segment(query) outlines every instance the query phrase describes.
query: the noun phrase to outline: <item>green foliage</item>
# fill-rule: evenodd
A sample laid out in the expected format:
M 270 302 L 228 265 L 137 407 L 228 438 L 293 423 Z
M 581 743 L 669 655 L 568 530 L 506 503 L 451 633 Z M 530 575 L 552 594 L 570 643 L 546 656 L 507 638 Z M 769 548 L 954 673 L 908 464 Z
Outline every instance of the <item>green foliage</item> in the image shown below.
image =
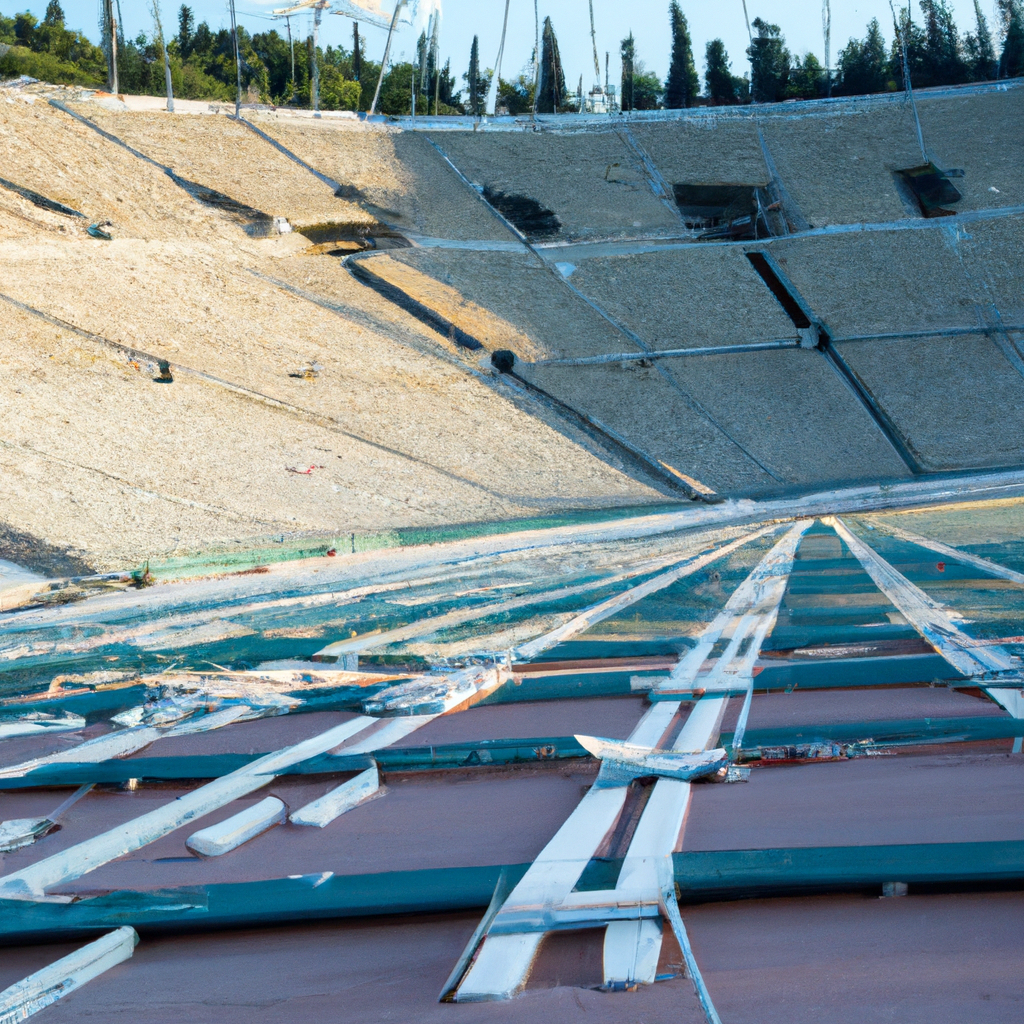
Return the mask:
M 925 46 L 922 59 L 923 80 L 913 82 L 918 85 L 944 85 L 965 83 L 971 79 L 971 70 L 965 57 L 958 30 L 951 11 L 944 0 L 918 0 L 925 17 Z
M 672 49 L 669 73 L 665 85 L 665 108 L 676 109 L 692 106 L 699 92 L 699 80 L 695 66 L 692 49 L 692 45 L 687 22 L 677 0 L 671 0 L 669 9 L 672 38 Z
M 973 0 L 976 18 L 976 34 L 969 34 L 965 39 L 965 48 L 973 79 L 980 81 L 996 79 L 998 72 L 998 63 L 987 21 L 982 11 L 978 0 Z
M 629 36 L 621 41 L 620 48 L 620 55 L 622 67 L 622 74 L 620 92 L 620 98 L 621 110 L 626 111 L 634 109 L 633 102 L 633 82 L 635 55 L 635 41 L 631 31 Z
M 790 69 L 785 94 L 785 98 L 806 99 L 815 99 L 824 96 L 827 90 L 825 70 L 813 53 L 808 52 L 802 58 L 797 58 Z
M 0 78 L 11 78 L 24 75 L 58 84 L 71 84 L 100 87 L 105 81 L 106 73 L 105 59 L 102 50 L 92 45 L 83 34 L 65 29 L 63 21 L 64 15 L 59 3 L 53 0 L 48 7 L 46 19 L 41 23 L 28 13 L 20 13 L 11 18 L 0 15 L 0 41 L 5 51 L 0 57 Z
M 787 48 L 779 26 L 770 24 L 756 17 L 752 26 L 758 31 L 747 51 L 751 66 L 751 89 L 754 102 L 775 102 L 785 98 L 791 67 L 791 55 Z
M 640 62 L 640 66 L 634 65 L 633 88 L 633 97 L 634 109 L 641 110 L 653 110 L 659 108 L 662 94 L 662 82 L 656 73 L 646 71 Z
M 195 28 L 193 10 L 184 4 L 179 8 L 178 19 L 179 29 L 177 38 L 179 53 L 183 59 L 188 57 L 191 51 L 191 46 Z
M 655 73 L 647 71 L 642 60 L 636 57 L 635 37 L 631 34 L 621 42 L 620 50 L 623 68 L 620 99 L 622 111 L 658 109 L 660 103 L 662 88 L 661 81 Z
M 504 109 L 509 115 L 517 115 L 532 112 L 534 96 L 534 82 L 533 75 L 525 70 L 512 80 L 499 79 L 497 98 L 497 108 Z
M 563 68 L 556 37 L 550 17 L 544 20 L 542 39 L 540 74 L 537 95 L 537 113 L 556 113 L 566 108 L 569 104 Z
M 857 95 L 884 92 L 891 88 L 891 72 L 886 47 L 877 19 L 872 19 L 868 26 L 865 39 L 861 41 L 851 38 L 839 55 L 837 69 L 837 79 L 833 90 L 836 95 Z
M 705 90 L 713 105 L 720 105 L 750 102 L 750 83 L 748 78 L 735 76 L 730 72 L 731 64 L 722 39 L 715 39 L 708 42 L 705 57 L 706 68 L 705 73 Z
M 78 63 L 63 61 L 49 53 L 41 53 L 19 46 L 11 46 L 0 59 L 0 78 L 13 78 L 24 75 L 44 81 L 60 84 L 71 84 L 87 86 L 102 86 L 105 81 L 105 65 L 102 61 L 93 69 Z
M 491 76 L 481 72 L 479 60 L 479 48 L 478 37 L 474 36 L 471 48 L 468 72 L 462 76 L 468 87 L 468 101 L 466 105 L 466 113 L 476 116 L 482 115 Z
M 999 64 L 998 74 L 1000 78 L 1024 77 L 1024 7 L 1021 0 L 998 0 L 999 9 L 1002 16 L 1005 35 L 1003 49 Z
M 707 42 L 705 54 L 705 90 L 713 105 L 731 104 L 735 102 L 735 91 L 730 68 L 731 64 L 724 43 L 721 39 L 714 39 Z
M 338 68 L 329 64 L 321 69 L 320 84 L 320 106 L 326 110 L 343 110 L 354 111 L 358 110 L 361 98 L 362 88 L 359 82 L 346 79 Z

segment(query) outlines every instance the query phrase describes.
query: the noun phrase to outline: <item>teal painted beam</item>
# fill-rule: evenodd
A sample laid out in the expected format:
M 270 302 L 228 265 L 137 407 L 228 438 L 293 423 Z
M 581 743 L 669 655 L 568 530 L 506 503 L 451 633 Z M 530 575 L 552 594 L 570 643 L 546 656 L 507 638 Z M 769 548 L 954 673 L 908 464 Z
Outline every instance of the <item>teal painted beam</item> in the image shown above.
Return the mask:
M 744 751 L 750 753 L 759 748 L 789 746 L 826 741 L 890 746 L 937 743 L 976 742 L 1024 736 L 1024 721 L 1000 715 L 957 718 L 916 719 L 832 724 L 815 724 L 785 728 L 748 730 L 743 738 Z M 733 733 L 723 733 L 720 742 L 728 748 L 731 744 Z
M 362 771 L 376 762 L 382 772 L 407 772 L 529 763 L 591 757 L 572 736 L 472 741 L 467 743 L 401 748 L 384 748 L 371 755 L 321 755 L 293 765 L 282 775 L 330 775 Z M 143 781 L 169 781 L 219 778 L 267 755 L 262 753 L 114 759 L 95 763 L 59 763 L 36 769 L 21 778 L 0 778 L 0 790 L 45 787 L 124 783 L 131 779 Z
M 511 886 L 518 884 L 529 864 L 445 868 L 358 875 L 336 875 L 330 871 L 291 878 L 145 891 L 121 891 L 64 904 L 0 899 L 0 944 L 70 940 L 127 924 L 143 934 L 174 931 L 187 932 L 269 925 L 309 920 L 460 911 L 486 907 L 503 870 Z M 686 852 L 673 854 L 676 881 L 682 902 L 863 890 L 893 882 L 958 889 L 981 884 L 1015 886 L 1024 880 L 1024 841 Z

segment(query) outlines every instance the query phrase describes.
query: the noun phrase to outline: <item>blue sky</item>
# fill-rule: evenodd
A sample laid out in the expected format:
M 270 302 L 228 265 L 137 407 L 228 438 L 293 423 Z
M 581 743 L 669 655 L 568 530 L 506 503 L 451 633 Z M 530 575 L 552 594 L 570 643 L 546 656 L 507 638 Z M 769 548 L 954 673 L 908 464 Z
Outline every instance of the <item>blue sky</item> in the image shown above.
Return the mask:
M 610 51 L 612 81 L 619 79 L 618 43 L 632 29 L 640 58 L 663 78 L 669 62 L 668 0 L 594 0 L 597 41 L 603 74 L 605 50 Z M 479 35 L 482 64 L 493 67 L 500 37 L 504 0 L 445 0 L 440 39 L 442 59 L 450 57 L 457 79 L 465 71 L 473 35 Z M 725 0 L 712 4 L 682 0 L 702 74 L 704 45 L 710 38 L 724 39 L 736 75 L 749 69 L 744 55 L 747 39 L 741 0 Z M 593 73 L 587 0 L 539 0 L 540 19 L 550 15 L 558 38 L 568 81 L 572 87 L 583 73 L 585 90 L 592 84 Z M 793 53 L 813 52 L 823 61 L 821 0 L 746 0 L 751 20 L 758 16 L 780 25 Z M 867 22 L 877 16 L 887 40 L 892 38 L 892 20 L 887 0 L 832 0 L 832 60 L 851 35 L 863 36 Z M 530 60 L 534 36 L 534 4 L 528 0 L 511 0 L 507 41 L 502 68 L 502 77 L 511 77 Z M 239 22 L 253 32 L 269 30 L 274 23 L 268 19 L 270 8 L 284 6 L 284 0 L 236 0 Z M 97 40 L 97 0 L 62 0 L 69 27 L 80 29 Z M 147 0 L 120 0 L 127 35 L 151 31 L 152 20 Z M 353 23 L 349 18 L 326 14 L 321 29 L 322 44 L 351 44 Z M 192 0 L 197 22 L 206 19 L 213 29 L 230 24 L 226 0 Z M 6 16 L 25 9 L 42 18 L 48 0 L 0 0 L 0 9 Z M 973 0 L 954 0 L 952 5 L 962 32 L 974 30 Z M 387 33 L 374 27 L 360 26 L 371 56 L 379 61 Z M 396 60 L 415 51 L 415 34 L 406 26 L 395 41 Z M 176 26 L 180 0 L 162 0 L 163 18 L 168 33 Z M 291 21 L 296 34 L 311 32 L 312 16 L 300 14 Z M 995 0 L 982 0 L 982 8 L 995 35 Z M 920 13 L 914 0 L 914 16 L 920 21 Z

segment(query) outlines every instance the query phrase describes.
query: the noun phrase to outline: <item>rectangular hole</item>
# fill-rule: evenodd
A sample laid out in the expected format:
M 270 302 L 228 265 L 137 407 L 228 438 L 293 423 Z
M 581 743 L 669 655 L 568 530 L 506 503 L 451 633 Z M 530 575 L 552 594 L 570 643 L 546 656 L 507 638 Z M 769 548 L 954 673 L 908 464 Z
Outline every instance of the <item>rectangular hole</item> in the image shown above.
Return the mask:
M 772 268 L 764 254 L 760 252 L 747 252 L 747 258 L 798 329 L 804 329 L 811 326 L 810 321 L 796 300 L 790 293 Z
M 673 187 L 675 202 L 688 228 L 695 229 L 711 228 L 744 216 L 752 216 L 755 206 L 754 195 L 757 187 L 753 185 L 697 185 L 677 182 Z
M 929 162 L 923 165 L 894 172 L 898 180 L 912 193 L 924 217 L 929 218 L 955 215 L 955 211 L 943 208 L 947 205 L 955 203 L 962 198 L 961 194 L 949 179 L 948 174 Z

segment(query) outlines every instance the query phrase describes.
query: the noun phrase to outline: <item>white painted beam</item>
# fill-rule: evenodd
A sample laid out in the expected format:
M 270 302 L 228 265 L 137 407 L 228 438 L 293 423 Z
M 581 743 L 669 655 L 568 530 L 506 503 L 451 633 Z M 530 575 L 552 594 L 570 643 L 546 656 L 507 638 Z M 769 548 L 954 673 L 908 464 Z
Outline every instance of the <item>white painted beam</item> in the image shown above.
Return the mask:
M 112 860 L 130 853 L 211 812 L 270 783 L 276 775 L 291 765 L 326 752 L 376 723 L 377 719 L 360 716 L 297 744 L 269 754 L 230 774 L 206 784 L 152 811 L 47 858 L 0 878 L 0 897 L 30 899 L 41 898 L 47 889 L 78 878 Z
M 832 526 L 882 592 L 936 651 L 961 673 L 967 676 L 983 676 L 990 673 L 1010 672 L 1021 669 L 1020 661 L 998 646 L 975 647 L 971 638 L 962 632 L 957 624 L 963 618 L 933 599 L 899 572 L 853 533 L 839 517 L 829 517 L 822 521 Z
M 78 730 L 86 727 L 86 720 L 78 715 L 66 712 L 60 717 L 44 714 L 29 714 L 0 721 L 0 740 L 22 736 L 47 734 Z
M 233 705 L 215 712 L 209 713 L 169 727 L 145 726 L 140 725 L 118 730 L 99 736 L 58 752 L 0 769 L 0 778 L 21 777 L 33 770 L 53 764 L 68 763 L 93 763 L 130 756 L 161 738 L 196 734 L 228 725 L 252 715 L 252 709 L 243 705 Z
M 379 795 L 383 795 L 378 768 L 374 765 L 335 788 L 323 796 L 305 805 L 290 815 L 289 821 L 296 825 L 324 827 L 349 810 Z
M 689 555 L 684 562 L 667 572 L 585 610 L 558 628 L 520 646 L 514 653 L 518 660 L 529 660 L 558 643 L 570 638 L 647 597 L 704 568 L 712 562 L 730 554 L 741 546 L 777 529 L 775 524 L 752 532 L 731 542 L 694 557 Z
M 721 613 L 708 626 L 689 655 L 680 661 L 665 687 L 705 689 L 706 695 L 695 703 L 674 744 L 676 752 L 701 752 L 717 746 L 722 719 L 728 704 L 728 696 L 714 696 L 718 689 L 733 690 L 741 683 L 747 687 L 746 708 L 753 688 L 752 671 L 765 638 L 773 627 L 791 574 L 797 546 L 812 523 L 811 519 L 795 524 L 753 570 L 730 597 Z M 616 891 L 625 899 L 643 899 L 658 891 L 666 858 L 670 859 L 681 833 L 689 805 L 691 783 L 663 777 L 657 781 L 635 831 L 616 884 Z M 651 931 L 639 937 L 622 926 L 606 929 L 604 951 L 606 985 L 621 981 L 653 984 L 661 939 Z M 724 650 L 710 667 L 705 667 L 705 657 L 722 638 L 729 638 Z M 642 956 L 634 945 L 638 937 L 658 947 Z M 625 980 L 620 977 L 624 965 L 635 961 L 638 973 Z
M 1001 565 L 983 557 L 966 552 L 938 541 L 923 537 L 881 520 L 872 520 L 873 525 L 878 529 L 888 533 L 897 538 L 930 550 L 954 560 L 976 568 L 990 575 L 1024 585 L 1024 574 Z
M 11 852 L 33 843 L 55 829 L 61 815 L 93 789 L 95 784 L 89 783 L 79 787 L 53 811 L 47 817 L 0 821 L 0 853 Z
M 233 850 L 285 820 L 287 815 L 287 808 L 279 798 L 268 797 L 251 807 L 245 809 L 219 823 L 193 833 L 186 841 L 187 848 L 204 857 L 220 856 Z
M 117 929 L 47 966 L 0 992 L 0 1024 L 15 1024 L 38 1012 L 118 964 L 130 958 L 139 939 L 133 928 L 125 926 Z
M 566 900 L 606 834 L 614 825 L 624 805 L 627 787 L 593 787 L 534 861 L 494 920 L 499 928 L 502 912 L 550 911 Z M 697 675 L 715 642 L 746 608 L 759 601 L 781 600 L 797 542 L 811 524 L 809 520 L 793 526 L 733 594 L 722 613 L 707 628 L 696 648 L 699 654 L 685 657 L 670 677 L 677 686 Z M 541 931 L 518 934 L 488 934 L 456 993 L 457 1002 L 509 998 L 524 986 L 543 937 Z M 703 750 L 717 730 L 728 698 L 718 697 L 699 701 L 674 745 L 675 750 Z M 658 748 L 681 705 L 678 701 L 659 701 L 648 710 L 629 737 L 628 743 Z M 618 965 L 636 954 L 632 946 L 628 952 L 612 950 L 608 961 Z M 689 783 L 660 779 L 655 788 L 666 786 L 689 787 Z M 726 548 L 718 548 L 715 557 L 721 557 Z M 672 822 L 661 827 L 672 833 Z M 680 821 L 671 837 L 674 845 Z M 735 550 L 741 540 L 725 547 Z M 650 957 L 642 959 L 645 972 Z M 643 938 L 655 941 L 646 931 Z M 747 655 L 737 661 L 745 665 Z M 654 837 L 642 841 L 655 843 Z

